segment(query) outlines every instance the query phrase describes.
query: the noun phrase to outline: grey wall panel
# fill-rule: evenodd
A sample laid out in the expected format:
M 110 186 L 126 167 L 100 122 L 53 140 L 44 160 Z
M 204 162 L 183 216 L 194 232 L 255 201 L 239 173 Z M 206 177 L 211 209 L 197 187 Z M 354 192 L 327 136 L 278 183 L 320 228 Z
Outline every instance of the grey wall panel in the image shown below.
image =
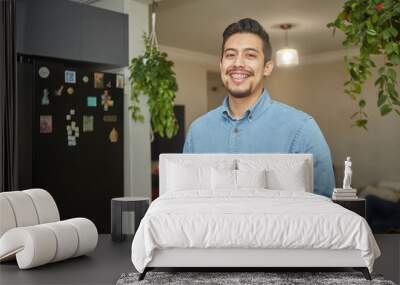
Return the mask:
M 18 0 L 18 2 L 24 2 L 27 9 L 26 20 L 21 17 L 17 9 L 17 22 L 20 23 L 20 19 L 26 26 L 20 29 L 25 31 L 24 38 L 25 38 L 21 53 L 51 57 L 77 60 L 80 58 L 81 50 L 80 37 L 82 23 L 81 18 L 80 5 L 69 1 L 49 0 Z
M 87 61 L 95 61 L 105 63 L 117 63 L 122 66 L 126 66 L 128 63 L 128 36 L 127 32 L 128 20 L 128 16 L 97 8 L 87 6 L 82 8 L 82 60 Z
M 115 67 L 128 66 L 128 15 L 102 9 L 87 5 L 65 0 L 17 0 L 17 52 L 23 54 L 65 59 L 69 60 L 90 62 L 95 63 L 104 64 Z

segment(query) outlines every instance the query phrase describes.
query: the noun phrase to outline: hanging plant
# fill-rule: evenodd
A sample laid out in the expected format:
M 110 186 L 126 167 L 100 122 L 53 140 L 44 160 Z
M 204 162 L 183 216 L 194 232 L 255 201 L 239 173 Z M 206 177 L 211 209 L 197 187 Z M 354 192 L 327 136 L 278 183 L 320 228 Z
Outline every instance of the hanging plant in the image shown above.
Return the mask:
M 131 92 L 131 105 L 127 108 L 131 111 L 131 116 L 134 121 L 139 121 L 143 122 L 144 118 L 140 111 L 139 102 L 139 95 L 143 94 L 148 97 L 148 104 L 151 117 L 151 126 L 153 131 L 161 136 L 170 138 L 177 134 L 179 127 L 173 110 L 174 100 L 176 96 L 177 86 L 175 72 L 172 70 L 173 62 L 167 59 L 167 54 L 159 50 L 155 38 L 144 33 L 143 40 L 144 38 L 145 51 L 143 55 L 132 59 L 129 68 L 130 72 Z
M 345 93 L 349 95 L 358 105 L 358 110 L 350 117 L 355 120 L 355 125 L 362 128 L 367 129 L 368 117 L 365 111 L 366 103 L 365 99 L 362 93 L 362 88 L 365 82 L 370 78 L 372 69 L 376 67 L 374 60 L 370 57 L 373 55 L 383 55 L 384 59 L 384 64 L 378 68 L 378 77 L 374 84 L 377 89 L 377 105 L 380 110 L 381 115 L 385 116 L 393 111 L 400 116 L 400 99 L 397 89 L 397 75 L 395 68 L 400 65 L 400 0 L 346 0 L 342 10 L 334 21 L 326 25 L 330 28 L 334 28 L 333 33 L 337 28 L 345 33 L 345 39 L 342 44 L 345 48 L 356 47 L 359 49 L 359 55 L 350 58 L 346 56 L 345 59 L 346 68 L 350 77 L 348 81 L 344 83 L 345 87 Z

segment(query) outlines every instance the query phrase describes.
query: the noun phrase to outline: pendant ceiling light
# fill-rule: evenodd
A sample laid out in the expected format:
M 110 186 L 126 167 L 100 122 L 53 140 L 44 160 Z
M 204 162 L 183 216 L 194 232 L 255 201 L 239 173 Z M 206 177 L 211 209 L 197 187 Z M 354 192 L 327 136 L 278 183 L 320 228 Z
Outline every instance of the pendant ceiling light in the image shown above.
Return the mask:
M 278 67 L 289 66 L 295 66 L 299 64 L 299 62 L 298 53 L 296 49 L 289 48 L 288 41 L 288 31 L 291 27 L 292 29 L 292 24 L 281 24 L 280 27 L 284 31 L 285 35 L 285 46 L 284 48 L 277 51 L 276 57 L 277 61 L 277 65 Z

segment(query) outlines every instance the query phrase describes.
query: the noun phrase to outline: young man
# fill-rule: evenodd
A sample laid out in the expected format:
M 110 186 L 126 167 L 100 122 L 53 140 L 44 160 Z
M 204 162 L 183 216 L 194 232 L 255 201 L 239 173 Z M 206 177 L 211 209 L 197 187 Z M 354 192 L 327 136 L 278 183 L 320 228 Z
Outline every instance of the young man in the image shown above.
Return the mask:
M 258 22 L 252 19 L 243 19 L 228 26 L 223 33 L 222 55 L 220 65 L 221 79 L 228 93 L 222 105 L 197 119 L 192 123 L 186 138 L 183 153 L 311 153 L 314 157 L 314 192 L 330 197 L 334 187 L 334 178 L 329 148 L 317 124 L 311 116 L 291 107 L 271 99 L 267 91 L 264 87 L 265 78 L 270 75 L 273 69 L 273 63 L 271 59 L 271 47 L 268 34 Z

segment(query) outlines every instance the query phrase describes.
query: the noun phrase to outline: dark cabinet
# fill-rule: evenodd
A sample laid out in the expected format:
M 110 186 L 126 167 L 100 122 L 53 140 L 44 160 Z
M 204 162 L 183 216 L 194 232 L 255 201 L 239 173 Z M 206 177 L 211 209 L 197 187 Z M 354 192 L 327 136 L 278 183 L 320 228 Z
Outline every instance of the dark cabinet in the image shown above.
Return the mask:
M 128 59 L 128 15 L 119 13 L 65 0 L 17 0 L 17 52 L 22 54 L 66 59 L 70 60 L 97 63 L 113 66 L 127 66 L 129 62 Z

